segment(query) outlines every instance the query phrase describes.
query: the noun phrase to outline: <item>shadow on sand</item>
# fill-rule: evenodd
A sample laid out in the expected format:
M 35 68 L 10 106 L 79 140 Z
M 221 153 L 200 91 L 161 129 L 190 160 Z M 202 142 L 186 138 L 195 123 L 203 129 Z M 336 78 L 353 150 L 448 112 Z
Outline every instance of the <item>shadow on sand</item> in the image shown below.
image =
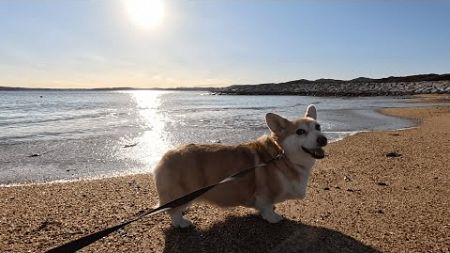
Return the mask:
M 340 232 L 326 228 L 307 225 L 295 221 L 285 220 L 277 224 L 270 224 L 264 221 L 255 215 L 240 217 L 231 217 L 224 221 L 216 224 L 205 230 L 200 230 L 195 228 L 181 229 L 177 229 L 171 228 L 165 232 L 166 237 L 165 241 L 166 243 L 164 252 L 291 252 L 304 253 L 327 252 L 355 252 L 378 253 L 381 252 L 356 240 Z

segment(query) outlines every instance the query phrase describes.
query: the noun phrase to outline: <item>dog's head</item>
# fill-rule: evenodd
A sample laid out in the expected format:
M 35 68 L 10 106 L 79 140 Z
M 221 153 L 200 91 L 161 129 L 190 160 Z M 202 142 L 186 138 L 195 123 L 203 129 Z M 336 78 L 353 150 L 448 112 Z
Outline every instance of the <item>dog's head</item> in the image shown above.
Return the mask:
M 322 134 L 320 125 L 317 121 L 317 112 L 314 105 L 309 105 L 304 116 L 298 119 L 291 121 L 273 113 L 268 113 L 266 116 L 266 123 L 277 141 L 282 147 L 288 156 L 301 158 L 305 156 L 311 157 L 317 159 L 323 159 L 325 155 L 323 148 L 327 143 L 327 138 Z

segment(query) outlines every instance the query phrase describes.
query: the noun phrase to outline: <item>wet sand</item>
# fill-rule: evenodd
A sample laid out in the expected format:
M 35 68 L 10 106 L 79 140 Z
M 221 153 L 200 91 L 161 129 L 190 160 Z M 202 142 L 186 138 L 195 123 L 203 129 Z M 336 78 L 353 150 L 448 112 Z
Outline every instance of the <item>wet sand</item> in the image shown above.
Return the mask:
M 384 113 L 418 119 L 421 127 L 402 131 L 363 133 L 352 136 L 327 147 L 328 158 L 318 162 L 309 184 L 309 188 L 306 199 L 288 201 L 277 205 L 277 211 L 287 219 L 278 224 L 268 224 L 257 216 L 253 210 L 244 208 L 220 209 L 206 204 L 194 205 L 186 215 L 195 223 L 195 228 L 183 230 L 171 228 L 167 214 L 160 214 L 129 225 L 123 230 L 97 242 L 80 252 L 450 252 L 450 165 L 450 107 L 432 107 L 426 108 L 384 109 Z M 41 252 L 67 241 L 115 224 L 134 215 L 143 209 L 154 206 L 158 201 L 151 175 L 138 175 L 90 181 L 7 187 L 0 188 L 0 252 Z M 388 152 L 396 152 L 400 157 L 386 157 Z

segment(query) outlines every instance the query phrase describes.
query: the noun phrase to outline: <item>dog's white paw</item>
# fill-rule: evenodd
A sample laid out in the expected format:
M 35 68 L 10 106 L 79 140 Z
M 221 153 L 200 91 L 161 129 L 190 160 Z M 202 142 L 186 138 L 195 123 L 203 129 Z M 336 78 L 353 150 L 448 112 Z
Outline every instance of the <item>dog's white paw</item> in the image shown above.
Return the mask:
M 272 212 L 268 213 L 262 214 L 262 217 L 267 221 L 270 223 L 277 223 L 283 220 L 283 217 L 280 215 L 274 212 Z
M 180 219 L 175 220 L 177 221 L 172 221 L 172 225 L 175 227 L 180 228 L 186 228 L 192 226 L 192 222 L 189 220 L 184 218 L 180 218 Z

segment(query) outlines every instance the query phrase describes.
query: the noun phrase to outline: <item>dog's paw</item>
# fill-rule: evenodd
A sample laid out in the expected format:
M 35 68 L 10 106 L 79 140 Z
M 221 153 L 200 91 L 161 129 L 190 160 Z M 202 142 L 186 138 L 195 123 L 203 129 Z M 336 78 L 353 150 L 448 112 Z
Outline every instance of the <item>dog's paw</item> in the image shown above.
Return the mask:
M 183 218 L 180 219 L 176 221 L 172 222 L 172 225 L 177 228 L 186 228 L 192 226 L 192 222 L 190 220 Z
M 266 214 L 262 215 L 263 218 L 270 223 L 277 223 L 283 220 L 283 217 L 280 215 L 274 212 L 273 212 Z

